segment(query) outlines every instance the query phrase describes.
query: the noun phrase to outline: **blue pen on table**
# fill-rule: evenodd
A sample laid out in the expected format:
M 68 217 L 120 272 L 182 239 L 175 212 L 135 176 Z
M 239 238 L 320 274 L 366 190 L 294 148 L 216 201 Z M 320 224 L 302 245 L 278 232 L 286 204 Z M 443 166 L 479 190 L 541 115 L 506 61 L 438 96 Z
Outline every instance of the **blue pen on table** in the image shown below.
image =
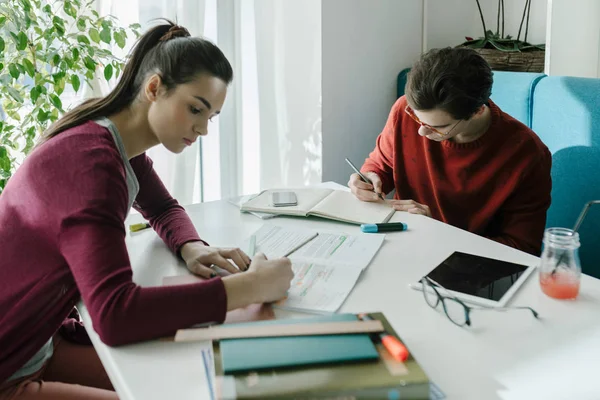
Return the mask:
M 374 186 L 372 181 L 360 172 L 352 162 L 347 158 L 345 158 L 345 160 L 356 173 L 360 176 L 363 181 L 373 186 L 373 190 L 375 190 Z M 385 199 L 381 193 L 377 193 L 380 199 L 385 201 Z
M 391 232 L 398 231 L 404 231 L 408 229 L 407 223 L 398 222 L 393 223 L 388 223 L 366 224 L 361 224 L 361 231 L 365 233 Z

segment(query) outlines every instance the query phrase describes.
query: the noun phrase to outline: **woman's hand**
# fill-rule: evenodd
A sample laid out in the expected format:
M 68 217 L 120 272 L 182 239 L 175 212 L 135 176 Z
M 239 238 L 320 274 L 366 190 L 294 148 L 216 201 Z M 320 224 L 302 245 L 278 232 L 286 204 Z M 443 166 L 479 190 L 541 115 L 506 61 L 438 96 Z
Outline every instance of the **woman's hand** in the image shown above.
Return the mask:
M 188 242 L 181 247 L 181 255 L 190 271 L 195 274 L 205 278 L 216 277 L 216 272 L 210 268 L 213 264 L 231 273 L 237 273 L 241 271 L 245 271 L 250 267 L 251 260 L 243 251 L 238 248 L 219 248 L 207 246 L 200 242 Z
M 286 296 L 291 284 L 294 274 L 291 262 L 288 258 L 282 258 L 271 260 L 267 260 L 264 254 L 259 253 L 254 258 L 247 273 L 241 274 L 237 274 L 224 277 L 222 281 L 225 287 L 227 295 L 227 309 L 230 310 L 247 306 L 254 303 L 261 303 L 278 301 Z

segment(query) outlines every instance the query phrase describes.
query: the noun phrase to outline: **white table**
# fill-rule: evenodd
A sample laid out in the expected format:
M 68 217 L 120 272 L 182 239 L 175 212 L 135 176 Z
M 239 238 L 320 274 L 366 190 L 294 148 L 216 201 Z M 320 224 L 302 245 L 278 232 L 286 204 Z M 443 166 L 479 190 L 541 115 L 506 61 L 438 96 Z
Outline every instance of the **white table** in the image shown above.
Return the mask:
M 462 251 L 519 263 L 537 264 L 537 258 L 426 217 L 397 212 L 395 219 L 408 223 L 409 231 L 388 234 L 382 247 L 339 312 L 383 311 L 430 378 L 442 389 L 449 399 L 600 399 L 600 280 L 584 275 L 579 298 L 574 301 L 561 301 L 552 299 L 541 293 L 536 271 L 518 292 L 510 305 L 528 305 L 538 311 L 542 319 L 536 321 L 529 312 L 515 311 L 507 312 L 473 311 L 471 328 L 458 328 L 442 314 L 433 310 L 425 303 L 422 293 L 408 287 L 454 251 Z M 121 399 L 198 399 L 198 379 L 195 373 L 203 366 L 197 344 L 154 341 L 113 348 L 102 343 L 92 328 L 87 311 L 83 307 L 82 314 L 94 345 Z M 320 219 L 277 218 L 265 221 L 241 212 L 226 200 L 185 207 L 202 237 L 214 246 L 237 246 L 264 223 L 359 233 L 359 227 Z M 187 274 L 185 266 L 175 258 L 151 229 L 130 235 L 128 245 L 136 283 L 145 286 L 161 286 L 163 276 Z M 132 215 L 127 223 L 140 222 L 140 215 Z

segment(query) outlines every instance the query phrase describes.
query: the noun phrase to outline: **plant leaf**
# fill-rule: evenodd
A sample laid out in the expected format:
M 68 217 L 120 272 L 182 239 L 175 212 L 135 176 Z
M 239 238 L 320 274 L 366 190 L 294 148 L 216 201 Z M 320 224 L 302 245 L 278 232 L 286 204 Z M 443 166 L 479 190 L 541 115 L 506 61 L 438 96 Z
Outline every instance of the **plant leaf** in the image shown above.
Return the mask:
M 14 79 L 18 79 L 20 75 L 20 72 L 17 67 L 14 63 L 12 63 L 9 65 L 9 69 L 10 77 L 11 75 Z
M 475 49 L 483 48 L 487 44 L 488 40 L 484 38 L 483 38 L 475 40 L 465 42 L 461 45 L 463 46 Z
M 512 41 L 506 42 L 507 41 L 500 42 L 496 40 L 489 40 L 488 43 L 498 50 L 502 51 L 503 52 L 510 52 L 519 51 L 517 46 L 516 41 Z
M 6 110 L 6 114 L 13 119 L 17 121 L 21 121 L 21 118 L 19 113 L 14 111 L 10 111 Z M 11 147 L 16 148 L 14 145 Z
M 17 34 L 18 43 L 17 41 L 17 49 L 21 51 L 26 49 L 28 40 L 26 34 L 22 31 Z
M 23 59 L 23 66 L 28 75 L 33 78 L 35 75 L 35 67 L 32 62 L 28 59 Z
M 78 61 L 80 53 L 78 47 L 77 49 L 76 47 L 72 49 L 72 53 L 73 59 L 74 62 Z
M 82 35 L 78 35 L 77 38 L 78 42 L 89 45 L 90 43 L 89 39 L 86 36 Z
M 100 39 L 104 42 L 108 44 L 110 44 L 111 38 L 111 34 L 110 29 L 104 27 L 100 33 Z
M 63 93 L 65 86 L 65 81 L 64 77 L 62 77 L 56 81 L 54 86 L 54 90 L 57 95 L 59 96 Z
M 80 80 L 79 76 L 74 74 L 75 75 L 71 75 L 71 84 L 76 93 L 77 92 L 80 87 Z
M 108 81 L 111 79 L 111 78 L 113 74 L 113 66 L 110 64 L 108 64 L 104 69 L 104 76 L 107 82 Z
M 74 61 L 73 61 L 72 57 L 68 56 L 65 56 L 63 60 L 64 60 L 66 64 L 69 69 L 72 69 L 74 65 Z
M 55 94 L 51 94 L 50 96 L 50 100 L 55 107 L 61 111 L 62 111 L 62 103 L 59 97 Z
M 87 69 L 91 70 L 89 71 L 94 71 L 96 67 L 96 63 L 91 57 L 87 56 L 84 59 L 84 63 Z
M 44 110 L 40 109 L 38 112 L 37 116 L 37 120 L 42 123 L 43 123 L 48 120 L 49 116 L 49 113 L 45 112 Z
M 42 90 L 40 86 L 35 86 L 31 89 L 30 94 L 31 100 L 33 104 L 35 104 L 37 100 L 42 93 Z
M 89 31 L 89 35 L 92 40 L 96 43 L 100 43 L 101 38 L 100 37 L 98 30 L 95 28 L 91 28 Z
M 23 103 L 25 101 L 24 100 L 19 92 L 13 87 L 9 86 L 10 87 L 6 87 L 6 89 L 11 97 L 16 101 L 19 103 Z M 19 118 L 14 118 L 17 119 Z
M 57 16 L 54 16 L 52 20 L 53 21 L 53 25 L 59 35 L 61 36 L 65 34 L 65 29 L 64 20 L 61 18 Z
M 80 31 L 85 31 L 86 27 L 86 21 L 84 19 L 80 18 L 77 21 L 77 26 Z
M 0 39 L 0 52 L 3 52 L 5 48 L 5 42 L 3 38 L 1 36 Z
M 113 36 L 114 36 L 115 41 L 120 48 L 122 49 L 124 48 L 126 43 L 125 38 L 123 34 L 117 31 L 115 31 Z
M 74 18 L 76 18 L 77 14 L 75 9 L 72 5 L 70 1 L 69 2 L 68 0 L 64 2 L 64 6 L 63 8 L 66 14 Z
M 0 146 L 0 169 L 1 169 L 6 172 L 10 172 L 11 166 L 11 162 L 6 147 L 2 146 Z

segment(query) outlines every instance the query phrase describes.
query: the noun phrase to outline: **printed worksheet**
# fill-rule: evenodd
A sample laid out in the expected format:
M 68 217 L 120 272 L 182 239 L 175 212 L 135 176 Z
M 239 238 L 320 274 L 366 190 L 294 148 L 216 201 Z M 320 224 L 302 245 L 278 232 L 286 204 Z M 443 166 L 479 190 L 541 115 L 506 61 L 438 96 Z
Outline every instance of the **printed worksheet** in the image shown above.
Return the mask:
M 295 274 L 287 298 L 275 305 L 282 308 L 316 312 L 334 312 L 339 309 L 355 285 L 361 273 L 369 264 L 383 243 L 385 235 L 358 233 L 354 235 L 324 231 L 292 228 L 270 225 L 265 225 L 255 232 L 256 251 L 265 253 L 269 258 L 282 256 L 291 252 L 289 256 Z

